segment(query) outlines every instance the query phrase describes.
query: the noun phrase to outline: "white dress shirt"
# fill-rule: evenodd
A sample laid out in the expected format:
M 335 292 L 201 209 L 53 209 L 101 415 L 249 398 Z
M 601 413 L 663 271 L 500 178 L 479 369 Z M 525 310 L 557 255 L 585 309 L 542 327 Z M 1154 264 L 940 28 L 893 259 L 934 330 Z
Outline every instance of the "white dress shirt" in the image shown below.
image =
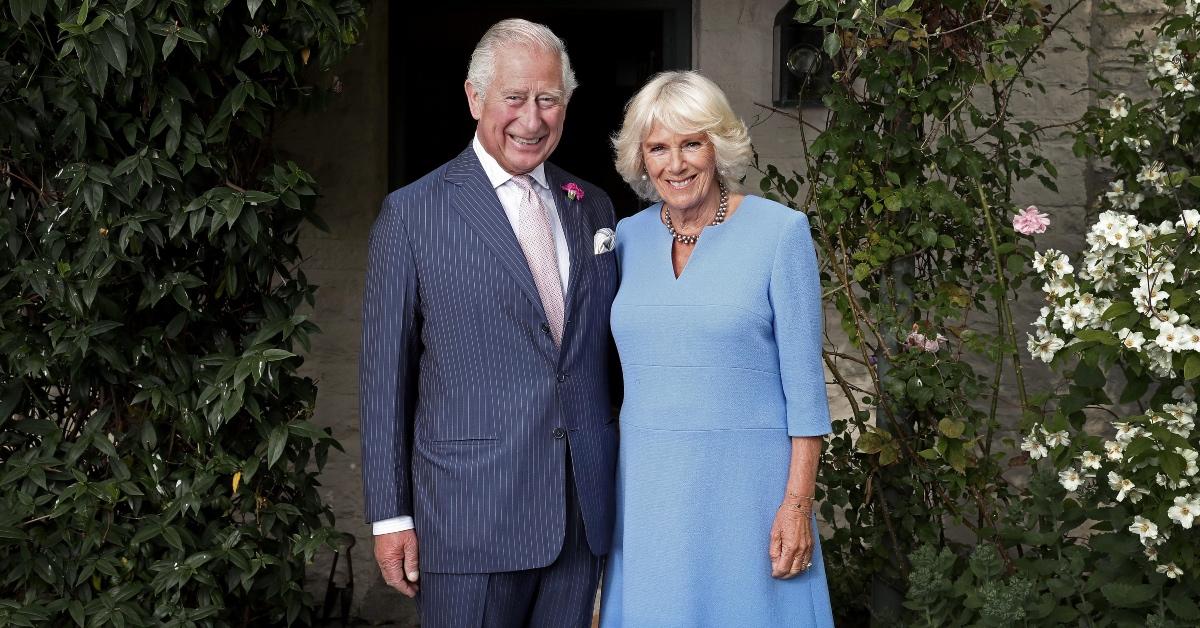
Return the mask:
M 524 194 L 516 183 L 511 181 L 513 175 L 505 171 L 499 164 L 484 148 L 476 136 L 472 143 L 473 149 L 497 195 L 515 234 L 519 231 L 521 203 Z M 570 262 L 567 242 L 554 197 L 555 191 L 550 189 L 546 176 L 544 164 L 539 164 L 535 169 L 528 173 L 537 184 L 535 188 L 547 210 L 554 238 L 559 271 L 565 299 L 570 269 Z M 372 522 L 373 535 L 379 535 L 414 529 L 414 524 L 412 516 L 402 516 Z

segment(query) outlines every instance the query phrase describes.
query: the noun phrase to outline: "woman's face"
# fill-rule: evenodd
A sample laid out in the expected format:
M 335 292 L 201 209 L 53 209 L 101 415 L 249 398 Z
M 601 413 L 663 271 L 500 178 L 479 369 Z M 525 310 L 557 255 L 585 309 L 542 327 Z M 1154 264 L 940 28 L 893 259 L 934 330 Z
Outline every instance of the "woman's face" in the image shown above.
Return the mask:
M 705 133 L 680 134 L 671 131 L 656 122 L 642 141 L 642 155 L 647 175 L 668 208 L 672 210 L 685 212 L 698 209 L 707 202 L 720 196 L 716 180 L 715 149 Z

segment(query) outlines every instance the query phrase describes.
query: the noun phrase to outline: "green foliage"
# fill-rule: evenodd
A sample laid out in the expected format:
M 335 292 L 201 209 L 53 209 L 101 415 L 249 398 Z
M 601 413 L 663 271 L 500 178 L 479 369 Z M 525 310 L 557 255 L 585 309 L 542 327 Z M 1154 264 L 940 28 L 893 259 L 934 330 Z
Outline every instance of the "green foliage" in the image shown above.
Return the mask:
M 1086 532 L 1070 546 L 1037 548 L 1034 554 L 1047 560 L 1073 552 L 1072 570 L 1083 580 L 1075 594 L 1098 625 L 1141 626 L 1192 626 L 1200 622 L 1200 558 L 1196 551 L 1200 530 L 1191 520 L 1200 510 L 1199 432 L 1195 431 L 1197 376 L 1200 372 L 1200 346 L 1196 342 L 1200 307 L 1193 298 L 1200 286 L 1200 214 L 1196 210 L 1196 132 L 1200 127 L 1200 99 L 1190 81 L 1200 73 L 1200 5 L 1180 0 L 1168 0 L 1168 9 L 1154 27 L 1154 44 L 1132 41 L 1134 65 L 1145 69 L 1153 94 L 1148 100 L 1135 101 L 1122 94 L 1102 93 L 1102 106 L 1090 108 L 1076 129 L 1076 151 L 1111 168 L 1112 181 L 1098 203 L 1102 211 L 1086 237 L 1087 246 L 1072 266 L 1066 254 L 1049 249 L 1038 254 L 1042 287 L 1048 305 L 1034 325 L 1042 358 L 1069 377 L 1065 393 L 1051 396 L 1033 413 L 1023 447 L 1038 459 L 1040 486 L 1062 485 L 1031 495 L 1030 517 L 1013 523 L 1013 535 L 1048 523 L 1034 520 L 1061 503 L 1069 505 L 1072 525 L 1085 524 Z
M 1029 620 L 1046 618 L 1032 616 L 1038 609 L 1031 609 L 1033 585 L 1029 579 L 1020 575 L 1010 577 L 995 547 L 991 545 L 977 545 L 967 561 L 961 561 L 947 546 L 935 551 L 931 545 L 923 545 L 910 555 L 912 568 L 909 575 L 909 589 L 905 605 L 916 616 L 910 625 L 934 628 L 954 626 L 1005 627 L 1041 624 Z
M 870 609 L 878 621 L 926 626 L 1183 626 L 1200 620 L 1196 531 L 1180 508 L 1200 512 L 1200 494 L 1195 493 L 1194 376 L 1200 365 L 1186 339 L 1168 353 L 1157 348 L 1159 321 L 1149 324 L 1146 306 L 1128 300 L 1139 280 L 1162 286 L 1160 321 L 1195 322 L 1196 233 L 1195 130 L 1200 128 L 1200 101 L 1181 79 L 1199 75 L 1196 3 L 1167 2 L 1183 11 L 1164 17 L 1155 30 L 1162 44 L 1134 59 L 1151 67 L 1151 82 L 1164 96 L 1145 103 L 1118 96 L 1084 116 L 1076 143 L 1078 154 L 1109 160 L 1119 183 L 1103 199 L 1112 209 L 1131 211 L 1151 227 L 1132 227 L 1142 240 L 1119 255 L 1103 247 L 1104 236 L 1088 236 L 1092 251 L 1076 271 L 1048 251 L 1035 257 L 1030 241 L 1009 226 L 1013 210 L 1034 200 L 1012 198 L 1016 183 L 1034 178 L 1053 190 L 1056 172 L 1038 150 L 1042 129 L 1009 115 L 1009 102 L 1040 86 L 1024 73 L 1061 20 L 1038 2 L 993 3 L 981 1 L 870 3 L 799 0 L 799 12 L 831 30 L 825 50 L 835 55 L 835 87 L 823 98 L 829 112 L 820 133 L 805 145 L 805 172 L 787 174 L 763 165 L 762 191 L 809 213 L 823 262 L 823 282 L 851 345 L 826 351 L 826 363 L 853 406 L 851 416 L 838 419 L 822 467 L 822 516 L 835 525 L 823 548 L 831 573 L 847 573 L 852 586 L 833 586 L 836 610 L 868 605 L 868 582 L 906 589 L 902 617 L 882 617 L 883 608 Z M 1063 368 L 1069 378 L 1061 392 L 1027 392 L 1009 302 L 1024 295 L 1032 266 L 1045 270 L 1050 315 L 1043 314 L 1028 351 Z M 1147 404 L 1151 412 L 1125 418 L 1116 459 L 1105 457 L 1113 433 L 1088 434 L 1084 423 L 1113 402 Z M 1038 426 L 1021 444 L 996 437 L 1002 420 Z M 1026 485 L 1013 485 L 1005 477 L 1011 467 L 1033 474 Z M 1130 526 L 1138 520 L 1159 526 L 1141 542 Z M 1132 479 L 1138 490 L 1120 492 L 1107 471 Z M 1061 322 L 1072 307 L 1089 320 L 1064 330 Z M 1129 346 L 1130 329 L 1145 333 L 1145 352 Z M 1125 384 L 1118 400 L 1107 397 L 1117 370 Z M 1005 418 L 1001 397 L 1015 389 L 1015 407 Z
M 961 558 L 963 552 L 923 545 L 914 555 L 906 606 L 914 612 L 916 626 L 1115 626 L 1132 628 L 1150 625 L 1190 627 L 1200 618 L 1200 610 L 1195 601 L 1200 595 L 1195 580 L 1172 580 L 1160 574 L 1146 574 L 1140 565 L 1142 548 L 1134 535 L 1111 533 L 1122 516 L 1111 512 L 1106 519 L 1093 519 L 1096 510 L 1089 502 L 1095 495 L 1067 493 L 1052 469 L 1037 467 L 1019 503 L 1002 518 L 998 534 L 1008 548 L 1021 548 L 1011 559 L 1012 568 L 1005 570 L 994 545 L 976 547 L 969 561 Z
M 266 625 L 311 621 L 311 601 L 302 590 L 305 563 L 334 535 L 332 512 L 320 501 L 315 477 L 335 440 L 310 422 L 316 387 L 296 372 L 315 326 L 299 310 L 312 303 L 314 289 L 298 269 L 297 230 L 312 214 L 316 183 L 297 164 L 275 160 L 270 141 L 276 115 L 324 93 L 309 83 L 329 76 L 304 66 L 330 67 L 357 40 L 364 18 L 360 2 L 312 0 L 170 2 L 163 0 L 9 0 L 0 11 L 0 102 L 0 414 L 0 625 Z
M 1012 442 L 1001 448 L 1000 424 L 1030 409 L 1010 306 L 1028 277 L 1033 243 L 1010 227 L 1014 210 L 1036 200 L 1012 197 L 1017 184 L 1032 179 L 1053 190 L 1056 171 L 1041 149 L 1042 128 L 1011 117 L 1010 103 L 1042 88 L 1024 73 L 1065 15 L 1050 13 L 1041 1 L 1021 0 L 1001 4 L 984 0 L 879 3 L 798 0 L 799 14 L 816 16 L 815 24 L 828 29 L 825 51 L 834 56 L 834 85 L 823 99 L 828 112 L 818 135 L 803 138 L 805 172 L 784 173 L 771 165 L 761 165 L 763 193 L 809 213 L 823 265 L 823 285 L 851 345 L 826 351 L 826 364 L 853 407 L 851 415 L 839 418 L 821 467 L 822 517 L 836 525 L 823 550 L 831 573 L 849 574 L 854 583 L 833 591 L 838 611 L 870 606 L 871 581 L 903 590 L 918 568 L 906 558 L 922 545 L 963 554 L 973 546 L 994 547 L 1004 585 L 973 586 L 971 608 L 950 605 L 926 618 L 933 626 L 952 616 L 961 625 L 1017 624 L 1019 601 L 1036 594 L 1033 578 L 1015 576 L 1014 545 L 999 533 L 1006 513 L 1021 503 L 1021 490 L 1005 477 L 1011 465 L 1021 465 Z M 924 609 L 941 604 L 936 598 L 960 584 L 931 580 L 910 591 L 906 617 L 882 617 L 887 609 L 871 608 L 879 621 L 922 621 Z M 839 620 L 853 624 L 862 618 L 845 615 Z

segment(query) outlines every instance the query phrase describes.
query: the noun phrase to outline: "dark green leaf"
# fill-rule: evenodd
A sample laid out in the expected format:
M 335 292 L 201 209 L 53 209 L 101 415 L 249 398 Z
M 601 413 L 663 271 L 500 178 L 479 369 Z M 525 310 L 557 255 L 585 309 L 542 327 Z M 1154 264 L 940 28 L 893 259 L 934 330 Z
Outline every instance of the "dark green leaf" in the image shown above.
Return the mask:
M 164 39 L 161 50 L 163 58 L 166 59 L 170 56 L 179 41 L 179 37 L 175 33 L 170 33 Z
M 1111 332 L 1102 330 L 1086 329 L 1082 329 L 1075 332 L 1076 336 L 1083 340 L 1099 342 L 1105 345 L 1109 345 L 1114 346 L 1120 344 L 1120 340 Z
M 1186 592 L 1184 587 L 1180 586 L 1172 588 L 1172 593 L 1165 598 L 1166 605 L 1171 611 L 1181 619 L 1193 622 L 1200 621 L 1200 606 Z
M 1101 591 L 1106 599 L 1115 606 L 1123 608 L 1135 608 L 1143 605 L 1158 595 L 1158 588 L 1150 585 L 1140 584 L 1129 584 L 1117 582 L 1112 582 L 1101 587 Z
M 841 41 L 837 31 L 831 31 L 825 36 L 822 48 L 826 55 L 831 58 L 835 57 L 841 48 Z
M 288 433 L 286 426 L 278 426 L 272 430 L 268 442 L 267 456 L 268 468 L 272 467 L 282 454 L 286 445 Z
M 126 42 L 121 33 L 114 28 L 103 28 L 106 49 L 108 52 L 106 58 L 115 70 L 123 74 L 125 73 L 127 64 L 127 47 Z
M 1102 320 L 1112 320 L 1135 310 L 1133 302 L 1123 301 L 1116 301 L 1106 309 L 1102 315 Z
M 1182 456 L 1171 452 L 1160 452 L 1159 454 L 1161 467 L 1166 475 L 1171 479 L 1177 481 L 1181 478 L 1186 467 L 1186 463 Z

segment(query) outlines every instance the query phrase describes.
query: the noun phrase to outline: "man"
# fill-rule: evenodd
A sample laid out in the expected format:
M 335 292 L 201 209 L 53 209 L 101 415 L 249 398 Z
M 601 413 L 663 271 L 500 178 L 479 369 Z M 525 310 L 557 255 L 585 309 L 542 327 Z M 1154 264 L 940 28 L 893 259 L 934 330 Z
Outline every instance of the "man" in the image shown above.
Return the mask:
M 477 127 L 474 140 L 458 157 L 386 198 L 370 238 L 360 378 L 364 482 L 367 520 L 374 524 L 376 558 L 386 582 L 406 595 L 418 595 L 423 628 L 446 626 L 589 626 L 602 557 L 608 550 L 612 534 L 616 430 L 610 416 L 608 395 L 609 311 L 618 280 L 613 256 L 602 243 L 615 225 L 612 203 L 602 191 L 546 162 L 559 140 L 575 80 L 562 42 L 548 28 L 522 20 L 504 20 L 487 31 L 472 54 L 465 91 Z

